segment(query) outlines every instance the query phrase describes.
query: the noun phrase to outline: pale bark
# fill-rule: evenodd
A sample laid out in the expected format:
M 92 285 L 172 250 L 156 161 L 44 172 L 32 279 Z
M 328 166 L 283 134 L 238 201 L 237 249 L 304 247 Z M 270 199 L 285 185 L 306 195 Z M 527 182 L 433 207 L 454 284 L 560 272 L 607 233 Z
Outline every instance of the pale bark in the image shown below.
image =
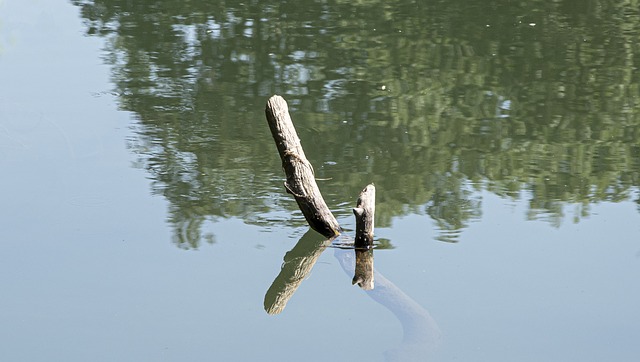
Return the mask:
M 282 161 L 283 168 L 286 175 L 285 187 L 288 193 L 292 194 L 304 216 L 311 228 L 328 238 L 338 235 L 341 231 L 339 224 L 327 206 L 320 192 L 315 179 L 313 167 L 307 159 L 304 152 L 289 113 L 287 103 L 282 97 L 275 95 L 268 100 L 265 112 L 268 123 Z

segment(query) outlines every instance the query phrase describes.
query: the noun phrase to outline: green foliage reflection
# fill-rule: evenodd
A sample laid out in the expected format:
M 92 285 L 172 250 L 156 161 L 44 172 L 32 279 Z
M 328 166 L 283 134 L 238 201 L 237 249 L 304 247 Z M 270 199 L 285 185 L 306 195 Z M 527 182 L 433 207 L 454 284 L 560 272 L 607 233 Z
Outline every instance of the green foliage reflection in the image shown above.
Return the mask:
M 590 203 L 630 199 L 638 186 L 640 165 L 640 18 L 637 1 L 445 1 L 247 1 L 242 3 L 219 1 L 174 1 L 74 0 L 86 22 L 87 34 L 106 38 L 105 60 L 113 67 L 113 80 L 123 108 L 140 117 L 131 147 L 153 179 L 153 190 L 169 200 L 178 245 L 197 247 L 204 220 L 235 215 L 253 223 L 274 224 L 290 223 L 289 216 L 277 216 L 284 210 L 295 212 L 297 206 L 283 193 L 279 161 L 262 113 L 267 97 L 281 93 L 288 101 L 307 155 L 314 165 L 323 192 L 330 206 L 345 218 L 363 185 L 374 181 L 379 191 L 376 210 L 378 226 L 388 226 L 394 216 L 417 212 L 431 215 L 443 232 L 442 240 L 455 241 L 455 234 L 481 213 L 477 189 L 485 189 L 507 198 L 528 197 L 531 218 L 546 218 L 553 224 L 561 223 L 566 203 L 581 205 L 573 219 L 588 215 Z

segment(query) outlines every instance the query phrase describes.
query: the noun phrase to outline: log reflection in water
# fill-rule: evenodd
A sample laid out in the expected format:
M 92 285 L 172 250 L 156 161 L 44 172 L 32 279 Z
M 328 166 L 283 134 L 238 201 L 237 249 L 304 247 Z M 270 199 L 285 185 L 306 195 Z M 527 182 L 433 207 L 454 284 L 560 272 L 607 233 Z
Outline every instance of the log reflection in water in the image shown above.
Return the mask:
M 319 235 L 312 230 L 308 230 L 301 238 L 294 248 L 285 254 L 281 270 L 266 293 L 264 301 L 264 307 L 266 312 L 271 315 L 278 314 L 283 311 L 286 305 L 297 289 L 310 272 L 315 264 L 318 258 L 326 248 L 332 243 L 333 239 L 327 239 Z
M 361 250 L 363 249 L 355 249 L 355 270 L 353 279 L 352 284 L 357 284 L 364 290 L 369 290 L 374 289 L 373 262 L 373 249 Z
M 418 360 L 425 360 L 441 343 L 441 332 L 436 322 L 431 316 L 428 311 L 406 294 L 394 284 L 378 272 L 373 269 L 373 277 L 376 281 L 375 289 L 365 290 L 368 296 L 391 311 L 401 323 L 403 331 L 403 338 L 401 343 L 397 348 L 385 352 L 386 360 L 391 361 Z M 334 255 L 346 273 L 349 274 L 358 268 L 357 254 L 349 250 L 337 248 Z

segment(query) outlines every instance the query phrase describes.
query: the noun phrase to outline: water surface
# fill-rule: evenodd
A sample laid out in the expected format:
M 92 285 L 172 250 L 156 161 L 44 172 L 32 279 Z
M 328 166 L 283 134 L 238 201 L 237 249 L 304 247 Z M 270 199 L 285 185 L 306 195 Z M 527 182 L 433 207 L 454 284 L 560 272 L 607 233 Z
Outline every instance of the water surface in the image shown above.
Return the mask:
M 0 2 L 0 166 L 3 170 L 0 218 L 4 230 L 0 258 L 0 359 L 13 361 L 302 360 L 472 360 L 537 361 L 542 360 L 631 361 L 638 357 L 640 291 L 635 278 L 640 270 L 640 141 L 638 47 L 640 16 L 634 3 L 535 1 L 523 3 L 452 1 L 284 2 L 255 1 L 233 4 L 214 2 L 76 0 L 69 2 Z M 351 210 L 362 187 L 373 181 L 377 187 L 374 290 L 367 292 L 351 284 L 355 251 L 325 247 L 323 238 L 308 229 L 292 197 L 284 191 L 281 165 L 264 117 L 265 102 L 272 94 L 284 95 L 325 199 L 350 236 L 355 226 Z M 270 290 L 282 280 L 294 280 L 285 267 L 310 261 L 285 305 L 272 315 L 265 310 Z

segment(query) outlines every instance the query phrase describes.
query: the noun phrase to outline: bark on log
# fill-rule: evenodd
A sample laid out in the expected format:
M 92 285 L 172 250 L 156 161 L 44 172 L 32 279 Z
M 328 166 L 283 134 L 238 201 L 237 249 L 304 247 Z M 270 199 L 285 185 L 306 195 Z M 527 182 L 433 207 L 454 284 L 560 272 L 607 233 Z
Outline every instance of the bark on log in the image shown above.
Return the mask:
M 368 249 L 373 247 L 374 227 L 375 201 L 375 186 L 372 183 L 363 189 L 358 199 L 356 208 L 352 209 L 356 218 L 356 226 L 355 249 Z
M 337 221 L 327 206 L 316 184 L 313 167 L 306 157 L 288 111 L 287 103 L 282 97 L 275 95 L 268 100 L 265 112 L 268 123 L 282 161 L 283 168 L 286 175 L 285 189 L 294 196 L 299 207 L 311 228 L 328 238 L 336 236 L 342 231 Z

